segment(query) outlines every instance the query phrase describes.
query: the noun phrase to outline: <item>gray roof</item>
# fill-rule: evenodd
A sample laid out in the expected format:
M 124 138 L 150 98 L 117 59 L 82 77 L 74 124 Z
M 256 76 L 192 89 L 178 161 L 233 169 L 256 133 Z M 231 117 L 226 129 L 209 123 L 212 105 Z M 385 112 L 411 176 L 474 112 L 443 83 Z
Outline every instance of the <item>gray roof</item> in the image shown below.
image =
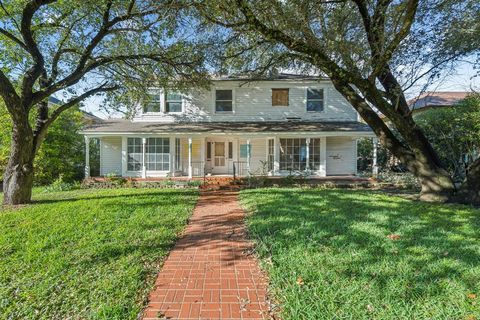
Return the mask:
M 274 72 L 263 75 L 241 74 L 235 75 L 227 75 L 217 74 L 212 76 L 212 81 L 276 81 L 283 80 L 310 81 L 329 80 L 329 78 L 323 76 L 315 75 L 298 74 L 286 73 L 276 73 Z
M 221 133 L 225 132 L 234 133 L 266 133 L 270 132 L 274 133 L 279 132 L 330 132 L 334 131 L 345 132 L 372 132 L 369 126 L 363 123 L 351 121 L 352 122 L 332 122 L 328 121 L 320 122 L 303 122 L 299 121 L 291 122 L 284 121 L 268 122 L 206 122 L 170 123 L 148 122 L 134 122 L 127 120 L 105 120 L 86 127 L 83 131 L 85 133 L 181 133 Z

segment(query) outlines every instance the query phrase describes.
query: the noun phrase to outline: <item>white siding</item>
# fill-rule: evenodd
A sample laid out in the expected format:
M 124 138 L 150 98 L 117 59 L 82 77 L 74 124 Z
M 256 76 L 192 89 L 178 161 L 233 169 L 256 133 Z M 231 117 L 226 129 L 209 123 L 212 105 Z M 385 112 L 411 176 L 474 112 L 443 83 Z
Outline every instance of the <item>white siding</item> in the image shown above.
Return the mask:
M 326 148 L 326 154 L 327 158 L 326 165 L 326 171 L 327 175 L 354 175 L 356 172 L 355 168 L 356 164 L 356 142 L 352 138 L 346 137 L 327 137 Z
M 100 139 L 100 175 L 106 175 L 111 173 L 115 173 L 120 175 L 122 171 L 122 141 L 121 137 L 104 137 Z
M 215 82 L 209 90 L 193 90 L 184 94 L 183 105 L 183 112 L 179 114 L 151 113 L 142 115 L 140 110 L 134 121 L 172 122 L 179 121 L 277 121 L 284 120 L 288 117 L 296 117 L 305 120 L 350 121 L 357 121 L 357 113 L 353 108 L 333 86 L 330 82 L 326 81 L 319 82 L 307 81 L 288 82 L 284 81 L 267 81 L 247 83 L 235 81 L 224 81 L 222 82 Z M 233 89 L 234 104 L 232 113 L 215 113 L 215 89 Z M 322 88 L 324 92 L 324 112 L 306 112 L 306 92 L 307 88 Z M 289 88 L 289 106 L 271 106 L 271 88 Z

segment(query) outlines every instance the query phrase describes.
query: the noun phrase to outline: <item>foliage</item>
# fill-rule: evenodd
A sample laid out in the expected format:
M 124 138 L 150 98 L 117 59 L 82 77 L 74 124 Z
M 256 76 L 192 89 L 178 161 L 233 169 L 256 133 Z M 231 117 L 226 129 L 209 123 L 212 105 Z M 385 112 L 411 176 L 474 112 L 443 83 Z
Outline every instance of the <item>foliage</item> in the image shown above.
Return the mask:
M 360 173 L 366 171 L 372 173 L 373 145 L 372 138 L 359 138 L 357 144 L 357 168 Z M 388 152 L 382 145 L 378 144 L 377 147 L 377 164 L 379 168 L 379 171 L 383 171 L 387 169 L 388 156 Z
M 253 213 L 247 220 L 250 235 L 255 239 L 262 266 L 269 274 L 271 292 L 281 307 L 279 311 L 282 319 L 476 319 L 480 316 L 480 246 L 478 242 L 480 218 L 480 211 L 466 206 L 431 204 L 408 200 L 387 194 L 367 191 L 284 189 L 242 190 L 241 199 L 244 206 Z
M 77 182 L 65 182 L 62 175 L 60 175 L 54 182 L 44 188 L 44 192 L 52 192 L 69 191 L 73 190 L 78 189 L 80 188 L 80 184 Z
M 197 198 L 197 192 L 192 190 L 118 189 L 114 190 L 82 190 L 34 195 L 35 204 L 15 209 L 4 208 L 0 213 L 0 302 L 0 313 L 4 319 L 136 319 L 143 306 L 164 258 L 188 219 Z
M 455 179 L 462 181 L 465 177 L 465 169 L 477 159 L 480 154 L 480 94 L 473 94 L 454 107 L 434 108 L 419 112 L 415 117 L 416 122 L 424 131 L 441 158 Z
M 479 47 L 475 47 L 470 50 L 449 52 L 442 56 L 435 54 L 445 41 L 445 33 L 472 10 L 480 11 L 480 3 L 474 0 L 440 0 L 424 1 L 412 0 L 390 1 L 273 1 L 225 0 L 221 1 L 201 1 L 196 7 L 206 23 L 215 24 L 219 30 L 218 35 L 230 50 L 225 50 L 224 60 L 227 68 L 246 71 L 268 78 L 268 70 L 276 66 L 327 76 L 332 82 L 333 86 L 355 109 L 367 124 L 373 129 L 380 141 L 406 168 L 420 179 L 422 186 L 422 199 L 444 201 L 451 198 L 455 190 L 451 177 L 439 161 L 436 153 L 422 131 L 415 124 L 405 96 L 405 90 L 412 86 L 423 77 L 468 55 L 480 53 Z M 450 8 L 457 9 L 452 12 L 441 6 L 448 2 Z
M 61 176 L 63 181 L 70 182 L 76 180 L 80 180 L 84 174 L 84 156 L 85 152 L 84 139 L 78 132 L 84 124 L 82 114 L 78 108 L 73 108 L 64 113 L 51 127 L 45 139 L 45 141 L 40 148 L 34 163 L 35 171 L 35 183 L 38 185 L 46 185 L 52 183 Z M 12 124 L 3 104 L 0 102 L 0 177 L 2 177 L 8 161 L 10 149 Z M 92 164 L 95 164 L 95 154 L 92 158 Z M 92 151 L 97 150 L 92 147 Z

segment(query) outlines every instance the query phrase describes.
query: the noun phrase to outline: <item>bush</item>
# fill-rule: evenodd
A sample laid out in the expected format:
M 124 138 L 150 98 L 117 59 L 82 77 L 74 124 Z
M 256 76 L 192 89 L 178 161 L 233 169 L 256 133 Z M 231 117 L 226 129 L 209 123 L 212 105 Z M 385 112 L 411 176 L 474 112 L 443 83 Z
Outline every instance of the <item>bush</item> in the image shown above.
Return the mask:
M 61 174 L 53 183 L 44 188 L 44 192 L 51 192 L 68 191 L 77 189 L 81 188 L 79 182 L 68 182 L 64 181 L 63 177 Z

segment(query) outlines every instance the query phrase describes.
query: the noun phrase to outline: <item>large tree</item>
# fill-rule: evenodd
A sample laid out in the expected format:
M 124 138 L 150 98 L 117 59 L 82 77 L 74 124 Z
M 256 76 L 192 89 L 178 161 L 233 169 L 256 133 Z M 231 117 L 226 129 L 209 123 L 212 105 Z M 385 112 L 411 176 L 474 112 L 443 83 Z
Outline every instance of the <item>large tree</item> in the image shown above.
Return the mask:
M 453 47 L 450 26 L 472 11 L 477 17 L 480 5 L 475 1 L 433 0 L 429 1 L 407 0 L 396 1 L 388 0 L 292 0 L 288 1 L 266 0 L 255 1 L 239 0 L 209 1 L 194 1 L 205 22 L 219 25 L 223 31 L 217 33 L 230 45 L 225 55 L 229 68 L 236 69 L 266 70 L 267 66 L 276 64 L 285 67 L 301 66 L 328 76 L 337 90 L 345 97 L 371 127 L 384 146 L 418 177 L 422 187 L 421 198 L 425 200 L 450 200 L 456 191 L 451 177 L 423 132 L 413 119 L 405 95 L 405 89 L 416 82 L 419 75 L 428 74 L 466 55 L 474 53 L 480 48 L 465 46 L 449 53 L 436 51 L 443 44 Z M 463 200 L 480 202 L 478 171 L 472 168 L 468 187 L 468 194 L 463 194 Z M 474 165 L 480 167 L 478 160 Z
M 149 0 L 72 0 L 68 1 L 46 0 L 0 0 L 0 46 L 2 53 L 0 60 L 0 96 L 4 101 L 13 125 L 9 158 L 4 177 L 4 204 L 20 204 L 30 201 L 34 174 L 33 169 L 34 158 L 46 135 L 49 127 L 62 113 L 88 97 L 116 90 L 121 83 L 132 83 L 148 73 L 158 83 L 173 79 L 195 80 L 202 77 L 202 57 L 199 44 L 194 51 L 188 33 L 191 26 L 184 24 L 181 4 L 175 1 Z M 55 108 L 48 108 L 47 99 L 54 93 L 63 94 L 67 102 Z M 34 125 L 28 120 L 35 116 Z M 143 79 L 145 83 L 150 79 Z

